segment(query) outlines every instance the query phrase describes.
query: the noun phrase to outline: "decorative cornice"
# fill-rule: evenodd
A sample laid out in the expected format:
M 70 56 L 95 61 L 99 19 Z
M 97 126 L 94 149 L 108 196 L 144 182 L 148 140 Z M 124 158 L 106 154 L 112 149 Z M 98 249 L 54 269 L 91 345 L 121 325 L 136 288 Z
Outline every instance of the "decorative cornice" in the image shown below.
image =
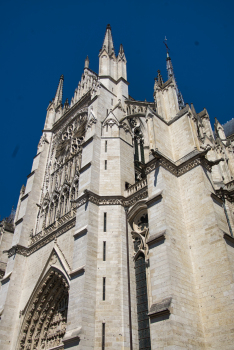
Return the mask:
M 8 253 L 9 258 L 16 254 L 22 255 L 26 257 L 30 255 L 45 245 L 52 241 L 57 237 L 61 235 L 74 227 L 75 227 L 76 219 L 75 215 L 76 213 L 74 210 L 73 215 L 67 217 L 67 221 L 65 221 L 64 225 L 61 217 L 60 219 L 60 226 L 58 227 L 52 225 L 47 228 L 46 228 L 44 232 L 42 231 L 40 232 L 36 235 L 32 237 L 32 243 L 27 247 L 23 246 L 19 244 L 15 245 L 8 250 L 4 251 L 4 252 Z
M 154 157 L 154 159 L 148 162 L 145 166 L 145 173 L 148 174 L 160 166 L 161 166 L 177 177 L 181 176 L 196 167 L 200 165 L 206 169 L 210 172 L 212 168 L 212 166 L 216 165 L 223 159 L 220 159 L 216 161 L 209 161 L 205 156 L 209 150 L 209 149 L 202 152 L 199 152 L 195 154 L 196 155 L 191 154 L 191 157 L 187 159 L 179 165 L 177 165 L 171 160 L 158 151 L 151 150 L 152 153 Z
M 126 198 L 127 197 L 119 196 L 100 196 L 89 190 L 85 190 L 83 195 L 77 198 L 74 202 L 76 203 L 77 207 L 77 208 L 89 201 L 99 206 L 102 205 L 120 205 L 124 207 L 129 207 L 133 205 L 138 201 L 141 199 L 149 197 L 148 196 L 148 192 L 147 187 L 145 187 L 140 191 L 135 193 Z
M 30 255 L 43 246 L 54 240 L 57 237 L 61 235 L 74 227 L 76 222 L 76 217 L 75 216 L 70 219 L 70 220 L 66 222 L 62 225 L 60 227 L 49 230 L 45 229 L 44 236 L 43 234 L 42 236 L 43 232 L 41 232 L 36 235 L 32 238 L 32 242 L 33 242 L 28 248 L 28 255 Z M 39 234 L 38 241 L 35 241 L 35 240 Z M 47 228 L 50 229 L 50 228 L 51 227 Z

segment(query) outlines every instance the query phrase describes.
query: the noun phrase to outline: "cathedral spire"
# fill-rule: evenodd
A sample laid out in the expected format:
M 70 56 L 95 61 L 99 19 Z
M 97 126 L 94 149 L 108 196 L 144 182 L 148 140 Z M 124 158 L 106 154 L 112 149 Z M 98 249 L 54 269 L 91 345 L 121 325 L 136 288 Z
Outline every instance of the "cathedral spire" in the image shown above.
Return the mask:
M 106 31 L 104 40 L 102 48 L 102 50 L 100 51 L 107 50 L 105 51 L 109 54 L 107 55 L 111 55 L 114 51 L 113 39 L 112 38 L 111 27 L 109 23 L 106 28 Z
M 175 87 L 178 101 L 179 107 L 179 109 L 181 109 L 185 107 L 185 106 L 182 94 L 181 93 L 178 88 L 175 77 L 172 62 L 169 53 L 169 48 L 167 44 L 167 40 L 165 36 L 165 38 L 164 43 L 166 47 L 167 55 L 166 62 L 166 66 L 168 74 L 168 79 L 173 78 L 173 79 L 175 83 Z
M 61 75 L 58 86 L 54 100 L 54 104 L 56 109 L 60 104 L 62 104 L 63 89 L 63 85 L 64 77 L 65 76 Z

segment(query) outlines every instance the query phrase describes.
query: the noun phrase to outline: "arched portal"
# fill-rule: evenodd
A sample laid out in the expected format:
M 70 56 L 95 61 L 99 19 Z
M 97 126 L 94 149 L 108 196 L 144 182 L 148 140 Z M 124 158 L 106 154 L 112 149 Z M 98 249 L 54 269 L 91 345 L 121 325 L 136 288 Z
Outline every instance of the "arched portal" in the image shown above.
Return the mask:
M 68 299 L 69 285 L 64 275 L 58 270 L 54 268 L 51 268 L 37 289 L 27 309 L 22 326 L 19 341 L 18 349 L 23 350 L 44 350 L 63 345 L 62 340 L 66 331 L 67 317 Z

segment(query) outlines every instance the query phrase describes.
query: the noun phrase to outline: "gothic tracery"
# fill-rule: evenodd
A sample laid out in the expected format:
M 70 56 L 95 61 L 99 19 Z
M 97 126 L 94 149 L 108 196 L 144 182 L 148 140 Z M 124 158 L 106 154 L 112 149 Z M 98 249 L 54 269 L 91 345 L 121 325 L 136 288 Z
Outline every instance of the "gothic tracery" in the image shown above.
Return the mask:
M 54 134 L 52 147 L 49 156 L 48 165 L 46 171 L 43 191 L 40 208 L 38 214 L 37 225 L 35 232 L 37 234 L 63 216 L 71 210 L 71 200 L 74 200 L 78 196 L 79 178 L 79 170 L 81 166 L 82 150 L 87 121 L 87 110 L 83 108 L 73 120 L 63 127 L 63 129 Z

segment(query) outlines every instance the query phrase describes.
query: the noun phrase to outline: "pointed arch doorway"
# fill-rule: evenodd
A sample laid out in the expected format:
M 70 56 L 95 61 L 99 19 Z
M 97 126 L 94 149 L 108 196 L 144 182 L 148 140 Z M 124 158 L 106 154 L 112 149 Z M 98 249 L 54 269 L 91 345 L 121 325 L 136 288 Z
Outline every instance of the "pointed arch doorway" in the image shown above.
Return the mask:
M 47 350 L 52 348 L 59 349 L 63 349 L 63 345 L 62 340 L 66 332 L 69 285 L 67 280 L 61 271 L 52 266 L 34 293 L 28 305 L 22 325 L 20 335 L 19 337 L 18 350 Z

